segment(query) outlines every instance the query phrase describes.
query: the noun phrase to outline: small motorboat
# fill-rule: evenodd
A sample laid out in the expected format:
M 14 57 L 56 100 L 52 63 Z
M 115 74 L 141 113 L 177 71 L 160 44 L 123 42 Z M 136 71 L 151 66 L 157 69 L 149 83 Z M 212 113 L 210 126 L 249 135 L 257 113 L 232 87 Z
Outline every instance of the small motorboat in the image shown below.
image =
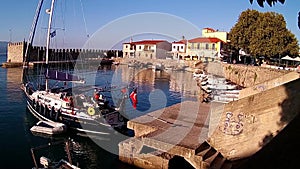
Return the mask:
M 79 165 L 77 162 L 77 166 L 72 164 L 72 156 L 70 150 L 70 145 L 73 144 L 73 141 L 69 139 L 65 141 L 60 140 L 62 141 L 51 142 L 45 145 L 41 145 L 37 147 L 31 148 L 31 154 L 33 159 L 34 165 L 35 166 L 31 169 L 80 169 L 78 166 Z M 37 151 L 42 152 L 50 148 L 50 149 L 54 146 L 62 144 L 63 143 L 65 144 L 64 149 L 66 151 L 66 155 L 68 159 L 68 161 L 67 162 L 64 158 L 66 157 L 61 158 L 59 161 L 53 159 L 53 160 L 43 156 L 40 157 L 40 164 L 37 163 L 37 157 L 35 153 Z
M 66 132 L 67 128 L 67 126 L 65 124 L 56 122 L 44 121 L 39 121 L 37 124 L 30 129 L 32 131 L 30 132 L 41 133 L 51 135 L 61 134 Z
M 63 169 L 80 169 L 80 168 L 74 165 L 73 165 L 67 161 L 63 159 L 62 158 L 59 162 L 55 162 L 57 163 L 51 161 L 51 160 L 47 158 L 42 156 L 41 158 L 40 156 L 40 163 L 45 169 L 48 168 Z

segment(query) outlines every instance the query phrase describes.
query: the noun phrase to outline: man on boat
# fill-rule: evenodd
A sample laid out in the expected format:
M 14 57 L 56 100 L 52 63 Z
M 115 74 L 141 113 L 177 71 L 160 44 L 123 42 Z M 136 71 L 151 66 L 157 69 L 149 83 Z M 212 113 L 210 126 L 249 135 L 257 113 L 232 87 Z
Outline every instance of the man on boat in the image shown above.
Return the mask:
M 96 90 L 98 89 L 95 89 L 94 96 L 92 101 L 95 103 L 99 104 L 101 107 L 101 105 L 105 105 L 105 103 L 107 103 L 103 95 L 98 91 Z
M 93 101 L 98 103 L 99 102 L 103 101 L 102 102 L 104 101 L 102 93 L 101 95 L 100 92 L 96 89 L 95 88 L 94 96 L 93 100 L 94 99 Z

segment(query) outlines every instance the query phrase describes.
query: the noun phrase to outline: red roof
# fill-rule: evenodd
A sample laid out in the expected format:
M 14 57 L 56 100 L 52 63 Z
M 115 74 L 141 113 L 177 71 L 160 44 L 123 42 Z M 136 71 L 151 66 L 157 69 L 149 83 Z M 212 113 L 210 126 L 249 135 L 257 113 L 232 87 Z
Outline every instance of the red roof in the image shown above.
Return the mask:
M 190 43 L 212 43 L 223 42 L 223 41 L 217 38 L 213 38 L 199 37 L 200 38 L 195 38 L 187 41 Z
M 206 29 L 213 32 L 217 32 L 213 29 L 211 28 L 204 28 L 202 29 Z
M 144 40 L 140 41 L 134 42 L 129 43 L 131 42 L 125 43 L 123 44 L 132 44 L 136 45 L 151 44 L 156 44 L 162 42 L 167 42 L 164 40 Z
M 187 42 L 187 40 L 179 40 L 181 41 L 173 42 L 173 44 L 186 44 Z

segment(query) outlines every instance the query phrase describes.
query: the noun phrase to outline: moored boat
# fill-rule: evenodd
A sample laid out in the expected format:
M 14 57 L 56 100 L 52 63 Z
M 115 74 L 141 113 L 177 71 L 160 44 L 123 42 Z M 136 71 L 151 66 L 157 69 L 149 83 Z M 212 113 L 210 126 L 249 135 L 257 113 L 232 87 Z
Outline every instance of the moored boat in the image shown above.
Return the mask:
M 30 130 L 32 132 L 45 134 L 52 135 L 62 134 L 66 132 L 67 130 L 67 126 L 65 124 L 51 121 L 38 121 L 35 126 L 31 127 Z
M 60 66 L 50 68 L 49 63 L 49 59 L 53 56 L 49 54 L 50 48 L 50 39 L 53 38 L 51 34 L 52 27 L 51 26 L 55 0 L 51 0 L 51 8 L 47 12 L 49 15 L 49 21 L 46 38 L 47 39 L 45 57 L 45 65 L 40 67 L 46 70 L 37 70 L 38 76 L 42 78 L 38 80 L 39 85 L 32 85 L 35 83 L 27 79 L 24 83 L 22 87 L 26 96 L 28 110 L 37 118 L 45 122 L 57 122 L 66 125 L 68 129 L 76 130 L 76 131 L 94 134 L 98 134 L 108 136 L 112 134 L 113 129 L 117 129 L 119 131 L 126 130 L 126 124 L 127 120 L 120 112 L 126 98 L 126 94 L 122 92 L 119 105 L 110 105 L 102 93 L 105 92 L 110 92 L 110 89 L 104 90 L 95 86 L 91 87 L 88 86 L 89 90 L 85 89 L 82 93 L 79 89 L 76 93 L 74 87 L 67 87 L 65 83 L 74 84 L 85 84 L 85 79 L 75 75 L 66 68 L 59 70 Z M 112 60 L 108 59 L 104 59 L 99 64 L 112 64 Z M 56 83 L 55 88 L 50 86 L 50 82 Z M 28 62 L 26 59 L 24 62 Z

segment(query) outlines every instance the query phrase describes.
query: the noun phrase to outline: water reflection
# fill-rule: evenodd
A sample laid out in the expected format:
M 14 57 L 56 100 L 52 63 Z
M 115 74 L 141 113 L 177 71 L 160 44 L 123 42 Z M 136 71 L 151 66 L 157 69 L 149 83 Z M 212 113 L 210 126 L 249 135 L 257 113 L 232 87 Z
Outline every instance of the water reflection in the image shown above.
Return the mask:
M 23 100 L 23 99 L 22 95 L 18 94 L 15 93 L 20 91 L 20 90 L 22 79 L 22 69 L 20 68 L 8 68 L 10 69 L 6 69 L 6 81 L 7 81 L 6 85 L 7 93 L 7 97 L 8 101 L 13 102 L 22 102 Z
M 142 69 L 129 67 L 126 65 L 119 65 L 114 71 L 113 76 L 111 81 L 113 85 L 127 84 L 129 88 L 128 89 L 128 94 L 130 94 L 133 89 L 136 88 L 138 89 L 138 103 L 136 111 L 132 107 L 130 100 L 126 101 L 126 111 L 125 115 L 130 119 L 137 117 L 150 112 L 170 106 L 174 104 L 179 103 L 185 100 L 197 100 L 198 93 L 199 89 L 197 86 L 196 81 L 194 81 L 192 77 L 192 73 L 188 72 L 180 71 L 154 71 L 151 69 Z
M 122 78 L 123 82 L 134 82 L 135 86 L 150 85 L 155 89 L 159 88 L 164 90 L 165 91 L 180 92 L 183 96 L 190 97 L 188 96 L 193 97 L 197 96 L 199 89 L 195 81 L 192 77 L 192 73 L 184 71 L 154 71 L 151 69 L 140 69 L 128 67 L 126 65 L 122 65 L 122 66 L 117 67 L 116 71 L 121 70 L 122 74 Z
M 1 111 L 6 112 L 1 114 L 0 132 L 5 139 L 10 141 L 1 141 L 3 153 L 6 155 L 5 160 L 14 159 L 15 155 L 13 152 L 19 151 L 21 154 L 18 158 L 21 164 L 5 162 L 4 168 L 14 167 L 15 168 L 26 168 L 33 167 L 32 160 L 30 154 L 30 148 L 45 144 L 60 139 L 65 139 L 69 137 L 73 140 L 71 150 L 72 158 L 74 164 L 78 163 L 80 167 L 85 168 L 119 168 L 117 169 L 134 168 L 118 161 L 118 156 L 105 151 L 89 138 L 77 136 L 73 134 L 67 135 L 62 138 L 54 138 L 35 136 L 28 130 L 38 121 L 26 109 L 26 102 L 23 93 L 20 89 L 22 74 L 22 69 L 18 68 L 0 69 L 1 82 L 1 93 L 4 101 L 1 106 Z M 137 110 L 133 109 L 129 99 L 126 101 L 126 113 L 132 118 L 145 114 L 154 110 L 175 104 L 187 99 L 192 99 L 196 100 L 198 91 L 198 87 L 192 77 L 192 74 L 188 72 L 164 71 L 154 71 L 151 69 L 140 69 L 128 68 L 127 65 L 121 65 L 111 70 L 102 70 L 91 72 L 87 75 L 95 79 L 90 79 L 91 83 L 98 85 L 105 85 L 110 84 L 119 86 L 125 84 L 129 84 L 128 95 L 134 87 L 138 87 L 138 94 L 139 101 Z M 66 160 L 66 155 L 64 146 L 58 146 L 39 153 L 39 155 L 47 156 L 59 159 L 64 157 Z M 37 70 L 28 70 L 29 79 L 37 80 L 33 83 L 38 83 L 36 74 Z

